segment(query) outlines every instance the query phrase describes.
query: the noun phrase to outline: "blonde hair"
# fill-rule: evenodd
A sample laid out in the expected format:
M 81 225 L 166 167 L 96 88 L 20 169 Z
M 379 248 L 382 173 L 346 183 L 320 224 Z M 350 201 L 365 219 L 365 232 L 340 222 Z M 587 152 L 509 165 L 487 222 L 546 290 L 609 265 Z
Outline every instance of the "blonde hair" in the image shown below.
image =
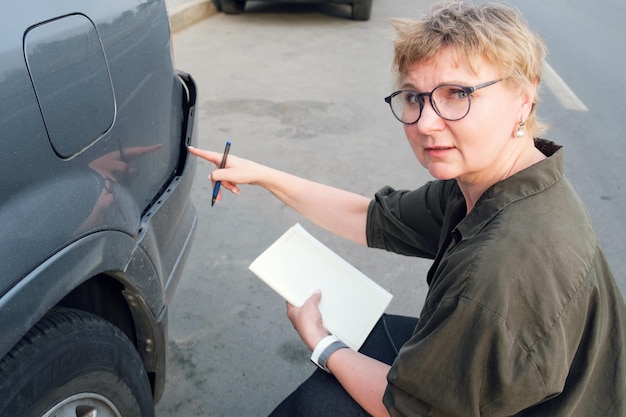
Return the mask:
M 460 58 L 465 58 L 472 71 L 477 72 L 476 59 L 481 58 L 498 70 L 502 79 L 510 85 L 530 89 L 535 82 L 539 86 L 546 52 L 546 46 L 540 37 L 531 29 L 517 8 L 500 3 L 473 4 L 469 2 L 448 0 L 436 3 L 431 7 L 430 13 L 418 20 L 406 19 L 393 19 L 391 23 L 395 29 L 393 70 L 396 74 L 396 84 L 399 86 L 412 64 L 434 59 L 444 47 L 453 47 Z M 536 120 L 536 106 L 538 99 L 537 94 L 530 113 L 525 123 L 525 130 L 534 135 L 545 131 L 545 126 Z

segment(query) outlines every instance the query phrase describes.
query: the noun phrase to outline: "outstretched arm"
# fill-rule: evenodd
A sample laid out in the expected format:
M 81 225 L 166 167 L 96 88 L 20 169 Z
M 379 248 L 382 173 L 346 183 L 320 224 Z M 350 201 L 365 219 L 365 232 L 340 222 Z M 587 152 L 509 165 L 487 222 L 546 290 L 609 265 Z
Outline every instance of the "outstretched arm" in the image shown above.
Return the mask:
M 305 179 L 241 158 L 229 155 L 226 167 L 212 172 L 211 181 L 221 181 L 222 187 L 239 194 L 239 184 L 247 184 L 258 185 L 268 190 L 284 203 L 314 223 L 338 235 L 362 245 L 366 245 L 366 236 L 365 232 L 367 212 L 370 199 L 360 195 Z M 222 154 L 190 147 L 190 152 L 218 166 L 221 162 Z

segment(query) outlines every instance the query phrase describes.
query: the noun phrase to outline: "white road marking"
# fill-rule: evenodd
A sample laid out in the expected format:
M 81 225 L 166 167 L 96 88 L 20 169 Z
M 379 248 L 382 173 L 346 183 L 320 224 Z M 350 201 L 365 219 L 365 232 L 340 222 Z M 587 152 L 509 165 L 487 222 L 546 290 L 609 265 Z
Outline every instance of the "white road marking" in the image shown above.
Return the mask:
M 556 72 L 546 61 L 543 71 L 543 80 L 546 86 L 552 91 L 563 106 L 565 108 L 569 110 L 580 111 L 588 111 L 588 109 L 585 105 L 576 95 L 560 76 Z

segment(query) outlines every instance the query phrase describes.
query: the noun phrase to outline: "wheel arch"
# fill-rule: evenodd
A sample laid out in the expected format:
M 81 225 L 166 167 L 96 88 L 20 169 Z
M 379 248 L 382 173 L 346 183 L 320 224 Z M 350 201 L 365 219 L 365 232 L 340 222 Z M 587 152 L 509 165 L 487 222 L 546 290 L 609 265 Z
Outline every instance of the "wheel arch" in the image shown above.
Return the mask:
M 149 375 L 155 401 L 162 395 L 165 378 L 164 374 L 167 345 L 167 310 L 164 304 L 162 282 L 150 260 L 134 238 L 124 233 L 115 231 L 103 231 L 85 237 L 67 246 L 49 258 L 21 280 L 0 298 L 0 357 L 4 356 L 37 322 L 56 306 L 68 307 L 89 312 L 109 321 L 125 333 L 136 347 Z M 133 278 L 142 277 L 141 281 Z

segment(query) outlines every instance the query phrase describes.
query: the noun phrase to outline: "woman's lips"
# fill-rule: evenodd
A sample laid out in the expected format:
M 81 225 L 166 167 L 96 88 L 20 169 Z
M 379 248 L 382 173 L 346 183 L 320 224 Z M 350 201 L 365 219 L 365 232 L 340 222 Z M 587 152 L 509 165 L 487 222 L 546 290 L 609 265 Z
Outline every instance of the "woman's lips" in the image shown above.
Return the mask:
M 437 146 L 439 147 L 428 147 L 424 148 L 424 152 L 431 157 L 435 158 L 439 158 L 445 156 L 451 152 L 456 148 L 452 147 L 445 147 L 441 146 L 441 147 Z

